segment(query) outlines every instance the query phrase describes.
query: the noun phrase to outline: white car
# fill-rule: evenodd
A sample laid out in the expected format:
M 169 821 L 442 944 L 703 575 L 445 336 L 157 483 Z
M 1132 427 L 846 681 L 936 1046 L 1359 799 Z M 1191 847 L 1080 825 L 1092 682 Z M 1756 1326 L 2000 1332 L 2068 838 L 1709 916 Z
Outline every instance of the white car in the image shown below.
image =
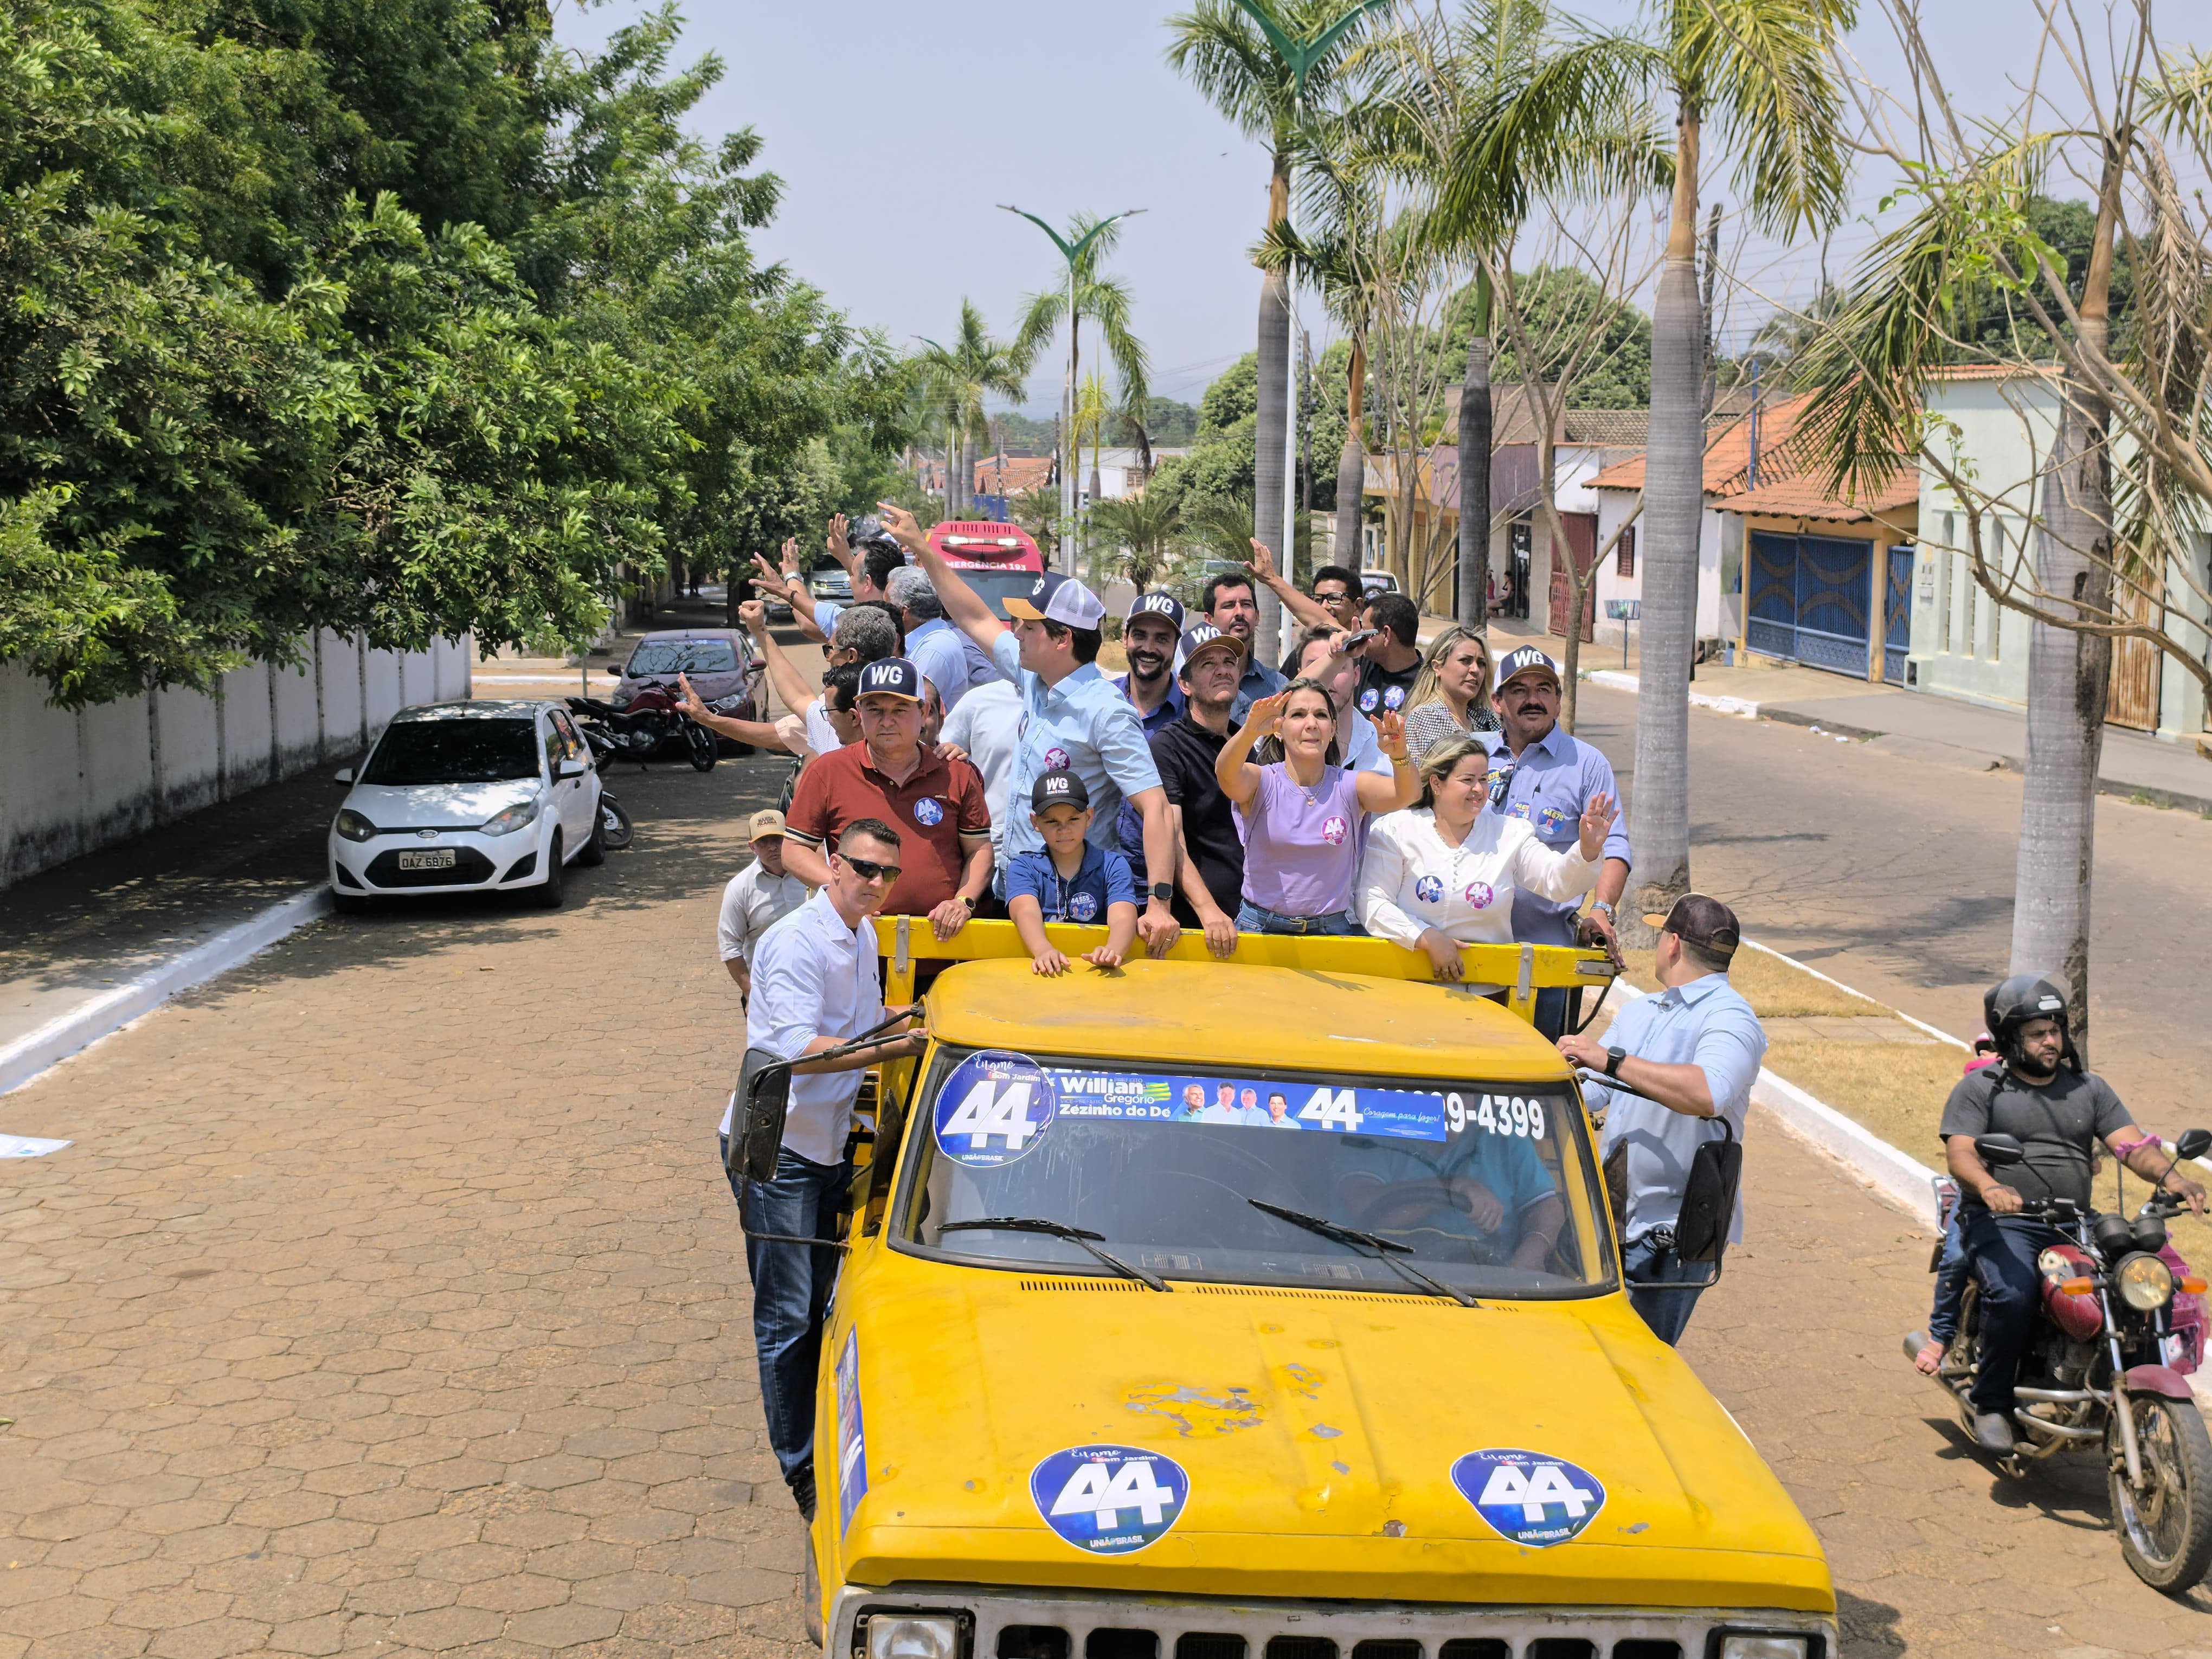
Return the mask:
M 412 707 L 396 714 L 361 768 L 340 770 L 336 781 L 352 786 L 328 834 L 330 878 L 335 904 L 342 911 L 358 911 L 372 898 L 393 895 L 530 889 L 544 908 L 557 908 L 562 901 L 566 863 L 600 864 L 605 856 L 599 780 L 588 749 L 564 708 L 540 702 L 483 701 Z

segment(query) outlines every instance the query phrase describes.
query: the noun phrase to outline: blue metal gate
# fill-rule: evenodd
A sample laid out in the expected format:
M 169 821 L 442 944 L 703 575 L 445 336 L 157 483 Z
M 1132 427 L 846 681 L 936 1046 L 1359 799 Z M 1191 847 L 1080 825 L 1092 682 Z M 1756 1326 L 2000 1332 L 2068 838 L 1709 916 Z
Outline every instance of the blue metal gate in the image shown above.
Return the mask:
M 1872 604 L 1872 541 L 1757 532 L 1751 534 L 1750 588 L 1746 642 L 1750 650 L 1862 678 L 1868 672 Z
M 1910 642 L 1911 584 L 1917 552 L 1911 546 L 1893 546 L 1888 550 L 1885 605 L 1886 624 L 1883 673 L 1886 683 L 1904 685 Z

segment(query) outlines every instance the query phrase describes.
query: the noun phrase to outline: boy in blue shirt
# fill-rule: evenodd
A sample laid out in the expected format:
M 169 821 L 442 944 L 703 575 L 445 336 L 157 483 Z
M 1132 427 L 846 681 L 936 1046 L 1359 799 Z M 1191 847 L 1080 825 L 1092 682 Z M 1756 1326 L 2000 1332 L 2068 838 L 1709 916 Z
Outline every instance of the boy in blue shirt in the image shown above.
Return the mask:
M 1009 860 L 1006 880 L 1007 908 L 1023 944 L 1032 952 L 1034 972 L 1044 976 L 1057 976 L 1069 967 L 1068 958 L 1050 943 L 1044 928 L 1048 921 L 1094 926 L 1103 919 L 1109 931 L 1106 942 L 1079 958 L 1100 968 L 1117 968 L 1127 953 L 1136 933 L 1137 908 L 1134 881 L 1128 862 L 1119 851 L 1094 847 L 1085 839 L 1093 817 L 1085 781 L 1071 769 L 1057 769 L 1039 775 L 1031 789 L 1031 823 L 1044 842 L 1043 850 L 1018 853 Z

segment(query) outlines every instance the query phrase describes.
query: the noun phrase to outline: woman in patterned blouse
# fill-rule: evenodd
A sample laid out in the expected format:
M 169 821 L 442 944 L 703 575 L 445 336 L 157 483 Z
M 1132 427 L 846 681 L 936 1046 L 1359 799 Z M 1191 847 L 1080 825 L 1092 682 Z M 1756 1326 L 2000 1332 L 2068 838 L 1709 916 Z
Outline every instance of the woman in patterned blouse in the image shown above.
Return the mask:
M 1498 731 L 1501 724 L 1490 702 L 1492 665 L 1486 640 L 1465 627 L 1455 625 L 1443 632 L 1431 644 L 1404 708 L 1408 753 L 1417 763 L 1428 750 L 1448 738 Z

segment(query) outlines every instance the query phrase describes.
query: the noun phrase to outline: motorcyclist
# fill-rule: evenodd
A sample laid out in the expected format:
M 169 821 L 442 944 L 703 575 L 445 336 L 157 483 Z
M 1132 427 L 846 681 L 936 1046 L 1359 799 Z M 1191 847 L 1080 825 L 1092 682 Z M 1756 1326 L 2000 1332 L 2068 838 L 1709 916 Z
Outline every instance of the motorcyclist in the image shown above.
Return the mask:
M 2205 1189 L 2183 1176 L 2154 1138 L 2137 1140 L 2126 1108 L 2105 1080 L 2084 1069 L 2069 1033 L 2064 993 L 2051 981 L 2033 974 L 2008 977 L 1986 993 L 1984 1010 L 2002 1063 L 1968 1073 L 1951 1091 L 1939 1126 L 1951 1171 L 1962 1188 L 1961 1218 L 1966 1249 L 1981 1288 L 1979 1363 L 1970 1395 L 1978 1445 L 1997 1455 L 2014 1450 L 2014 1392 L 2018 1365 L 2032 1330 L 2041 1290 L 2037 1255 L 2061 1237 L 2051 1224 L 2020 1213 L 2028 1200 L 2064 1199 L 2087 1208 L 2096 1142 L 2101 1140 L 2127 1167 L 2155 1187 L 2179 1194 L 2200 1214 L 2205 1210 Z M 2002 1180 L 1984 1164 L 1973 1146 L 1976 1136 L 1995 1133 L 2016 1137 L 2027 1155 Z

